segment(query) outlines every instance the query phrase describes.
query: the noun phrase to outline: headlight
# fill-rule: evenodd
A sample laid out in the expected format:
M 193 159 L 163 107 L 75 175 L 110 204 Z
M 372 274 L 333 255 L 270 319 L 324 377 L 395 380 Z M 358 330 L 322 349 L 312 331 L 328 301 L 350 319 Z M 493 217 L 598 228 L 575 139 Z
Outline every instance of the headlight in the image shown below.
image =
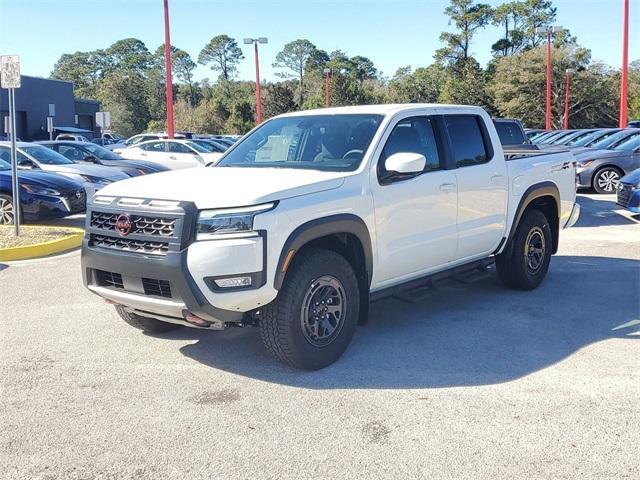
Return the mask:
M 106 185 L 112 183 L 112 181 L 108 179 L 100 177 L 96 177 L 88 175 L 85 175 L 81 174 L 80 177 L 87 182 L 92 183 L 94 183 Z
M 577 162 L 577 167 L 584 168 L 588 166 L 594 162 L 594 160 L 588 160 L 584 161 L 581 161 Z
M 59 196 L 62 194 L 60 192 L 52 188 L 35 186 L 36 185 L 21 184 L 22 188 L 29 193 L 40 195 Z
M 197 234 L 195 239 L 200 240 L 214 238 L 221 235 L 230 234 L 247 233 L 253 231 L 253 224 L 255 216 L 259 214 L 274 208 L 275 203 L 269 203 L 255 206 L 239 208 L 236 209 L 204 210 L 199 213 L 196 230 Z

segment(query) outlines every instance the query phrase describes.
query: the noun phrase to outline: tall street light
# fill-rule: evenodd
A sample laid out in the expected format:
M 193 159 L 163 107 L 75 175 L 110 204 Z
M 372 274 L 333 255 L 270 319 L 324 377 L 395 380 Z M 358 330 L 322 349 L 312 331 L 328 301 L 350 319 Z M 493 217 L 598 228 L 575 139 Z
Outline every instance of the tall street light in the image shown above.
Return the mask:
M 268 39 L 265 37 L 261 37 L 257 38 L 244 38 L 244 44 L 254 44 L 255 60 L 256 82 L 256 118 L 258 124 L 262 123 L 262 115 L 261 94 L 260 85 L 259 64 L 258 43 L 264 44 L 268 43 Z
M 171 53 L 170 32 L 169 23 L 168 0 L 164 0 L 164 13 L 165 35 L 165 51 L 166 91 L 167 128 L 167 134 L 170 139 L 174 138 L 174 117 L 173 102 L 172 79 Z
M 623 0 L 623 30 L 622 61 L 621 82 L 620 93 L 621 91 L 620 102 L 620 111 L 619 124 L 620 128 L 626 128 L 628 120 L 627 115 L 627 108 L 628 102 L 627 98 L 628 94 L 628 47 L 629 25 L 629 0 Z
M 326 108 L 329 108 L 331 104 L 331 80 L 332 72 L 330 68 L 324 68 L 323 72 L 325 76 L 325 104 Z
M 551 27 L 539 27 L 535 29 L 535 33 L 540 34 L 546 34 L 547 38 L 546 51 L 546 99 L 545 122 L 545 130 L 552 130 L 551 119 L 551 89 L 552 67 L 551 62 L 552 40 L 553 34 L 562 32 L 566 29 L 560 26 L 553 26 Z
M 565 74 L 565 92 L 564 115 L 564 123 L 563 128 L 567 131 L 569 128 L 569 116 L 570 86 L 570 82 L 571 76 L 575 74 L 575 70 L 571 69 L 566 69 Z

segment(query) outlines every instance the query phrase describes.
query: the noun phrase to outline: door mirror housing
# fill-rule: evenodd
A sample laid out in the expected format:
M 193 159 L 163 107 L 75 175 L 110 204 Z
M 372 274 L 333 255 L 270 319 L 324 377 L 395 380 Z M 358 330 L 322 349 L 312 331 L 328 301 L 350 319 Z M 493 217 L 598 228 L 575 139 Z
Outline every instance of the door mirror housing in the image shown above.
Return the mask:
M 31 170 L 37 168 L 36 164 L 33 161 L 26 159 L 19 161 L 17 165 L 18 169 L 25 170 Z
M 426 160 L 425 156 L 417 153 L 407 152 L 400 152 L 390 155 L 385 161 L 385 169 L 389 172 L 405 175 L 410 174 L 417 174 L 422 173 L 426 165 Z
M 98 163 L 97 158 L 93 155 L 89 154 L 84 157 L 84 161 L 94 163 Z

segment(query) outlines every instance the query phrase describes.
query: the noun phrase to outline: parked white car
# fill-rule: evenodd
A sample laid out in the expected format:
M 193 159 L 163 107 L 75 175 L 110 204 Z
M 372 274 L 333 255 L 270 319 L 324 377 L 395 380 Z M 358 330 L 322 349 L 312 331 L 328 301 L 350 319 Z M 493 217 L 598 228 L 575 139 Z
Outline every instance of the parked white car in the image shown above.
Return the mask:
M 143 160 L 161 164 L 173 170 L 196 167 L 200 167 L 217 163 L 223 154 L 216 152 L 211 152 L 196 143 L 189 140 L 173 139 L 158 139 L 143 142 L 119 151 L 120 155 L 126 159 L 139 160 Z
M 319 369 L 335 361 L 348 346 L 357 323 L 367 323 L 369 302 L 387 295 L 415 295 L 446 275 L 473 279 L 495 261 L 498 276 L 507 287 L 524 290 L 536 289 L 546 275 L 553 254 L 557 252 L 561 229 L 574 225 L 581 210 L 575 200 L 575 161 L 571 152 L 504 152 L 491 117 L 480 107 L 414 104 L 347 107 L 297 112 L 269 119 L 243 138 L 225 154 L 218 167 L 162 173 L 134 178 L 108 186 L 88 206 L 82 257 L 84 284 L 93 292 L 113 303 L 124 321 L 145 331 L 164 331 L 180 325 L 212 329 L 258 324 L 266 348 L 276 357 L 295 367 Z M 520 300 L 537 309 L 535 296 Z

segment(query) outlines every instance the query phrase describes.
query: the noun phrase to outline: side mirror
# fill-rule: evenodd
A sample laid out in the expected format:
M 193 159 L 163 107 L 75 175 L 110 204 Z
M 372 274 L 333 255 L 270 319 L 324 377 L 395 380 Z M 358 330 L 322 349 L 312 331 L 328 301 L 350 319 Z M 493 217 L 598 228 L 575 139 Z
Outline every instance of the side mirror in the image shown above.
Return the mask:
M 417 174 L 422 172 L 426 165 L 426 160 L 425 156 L 417 153 L 405 152 L 399 152 L 388 157 L 385 161 L 385 169 L 390 172 L 394 172 L 400 174 Z
M 18 169 L 25 170 L 31 170 L 37 167 L 36 166 L 31 160 L 23 160 L 19 162 L 18 163 Z
M 97 163 L 97 158 L 93 155 L 87 155 L 84 157 L 84 161 L 88 162 Z

